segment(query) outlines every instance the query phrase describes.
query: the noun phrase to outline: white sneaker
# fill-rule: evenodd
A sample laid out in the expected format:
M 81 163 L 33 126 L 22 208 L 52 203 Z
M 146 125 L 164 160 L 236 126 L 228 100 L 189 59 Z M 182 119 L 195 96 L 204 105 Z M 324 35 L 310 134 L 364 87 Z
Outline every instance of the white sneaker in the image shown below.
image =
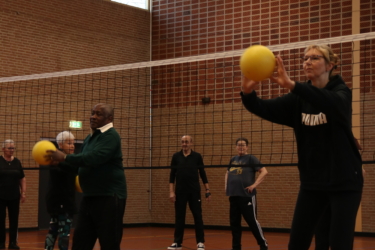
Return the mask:
M 205 245 L 203 243 L 199 242 L 197 245 L 197 250 L 205 250 Z
M 175 243 L 171 243 L 173 244 L 166 249 L 171 250 L 178 250 L 182 249 L 182 248 L 181 244 Z

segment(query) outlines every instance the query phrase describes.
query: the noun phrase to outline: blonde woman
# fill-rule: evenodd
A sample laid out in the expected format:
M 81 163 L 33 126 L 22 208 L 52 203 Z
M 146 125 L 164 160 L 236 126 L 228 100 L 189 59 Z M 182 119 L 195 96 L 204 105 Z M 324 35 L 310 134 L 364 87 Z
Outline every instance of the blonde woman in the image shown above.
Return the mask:
M 339 75 L 332 75 L 339 58 L 330 47 L 323 45 L 312 45 L 306 48 L 302 58 L 303 68 L 308 82 L 300 82 L 291 80 L 286 71 L 281 57 L 277 55 L 277 74 L 269 79 L 281 87 L 287 89 L 291 92 L 276 99 L 263 100 L 258 98 L 254 89 L 257 83 L 244 78 L 242 85 L 242 102 L 249 111 L 263 118 L 272 122 L 289 126 L 294 129 L 298 151 L 298 166 L 300 174 L 300 188 L 293 219 L 288 250 L 305 250 L 309 249 L 317 222 L 328 207 L 331 211 L 331 227 L 330 242 L 332 250 L 352 250 L 353 246 L 356 214 L 360 203 L 363 185 L 363 181 L 361 157 L 359 153 L 351 130 L 352 100 L 352 93 L 343 80 Z

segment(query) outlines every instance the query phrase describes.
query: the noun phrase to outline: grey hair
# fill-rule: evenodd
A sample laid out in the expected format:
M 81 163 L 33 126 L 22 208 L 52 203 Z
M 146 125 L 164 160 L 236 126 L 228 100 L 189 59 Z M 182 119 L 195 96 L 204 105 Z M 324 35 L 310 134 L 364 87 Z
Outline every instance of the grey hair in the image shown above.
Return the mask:
M 2 144 L 2 148 L 5 148 L 5 145 L 8 144 L 13 143 L 14 145 L 14 141 L 11 139 L 6 139 Z
M 75 138 L 73 134 L 69 131 L 63 131 L 58 134 L 56 138 L 56 142 L 58 145 L 62 143 L 66 140 L 70 139 L 74 140 Z

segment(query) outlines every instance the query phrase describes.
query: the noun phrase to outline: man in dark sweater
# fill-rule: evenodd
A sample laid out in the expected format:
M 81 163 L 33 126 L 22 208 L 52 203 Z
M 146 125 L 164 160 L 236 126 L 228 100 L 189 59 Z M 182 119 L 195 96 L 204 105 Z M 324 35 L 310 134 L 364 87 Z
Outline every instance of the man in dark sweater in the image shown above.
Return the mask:
M 185 221 L 187 202 L 194 217 L 197 247 L 197 250 L 204 250 L 204 235 L 201 202 L 201 193 L 198 172 L 205 186 L 206 190 L 205 198 L 208 202 L 210 199 L 210 195 L 209 186 L 205 170 L 204 169 L 203 159 L 201 155 L 191 149 L 193 143 L 192 136 L 186 135 L 181 138 L 182 150 L 174 154 L 171 161 L 170 184 L 170 199 L 175 205 L 175 222 L 174 243 L 167 249 L 171 250 L 182 249 Z
M 90 119 L 90 126 L 93 132 L 87 136 L 82 146 L 82 152 L 78 154 L 73 154 L 67 155 L 58 150 L 50 152 L 51 161 L 55 163 L 64 161 L 69 164 L 79 166 L 78 173 L 80 177 L 80 185 L 83 191 L 83 196 L 78 215 L 77 225 L 74 232 L 72 250 L 92 250 L 98 238 L 102 250 L 120 250 L 123 228 L 123 218 L 126 204 L 127 192 L 126 181 L 122 161 L 121 140 L 119 135 L 113 127 L 113 120 L 114 114 L 113 109 L 110 105 L 99 103 L 93 107 Z

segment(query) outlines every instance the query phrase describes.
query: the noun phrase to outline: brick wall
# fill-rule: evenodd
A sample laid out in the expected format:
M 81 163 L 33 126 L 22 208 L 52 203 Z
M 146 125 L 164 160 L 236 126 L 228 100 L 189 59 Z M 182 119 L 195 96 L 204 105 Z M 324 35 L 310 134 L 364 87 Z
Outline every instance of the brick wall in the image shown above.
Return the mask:
M 153 19 L 152 44 L 153 60 L 236 50 L 245 48 L 256 43 L 267 45 L 282 44 L 351 34 L 351 15 L 352 9 L 351 0 L 308 1 L 298 0 L 281 0 L 277 1 L 271 0 L 238 0 L 226 1 L 194 0 L 184 1 L 180 0 L 172 1 L 162 0 L 153 2 Z
M 21 0 L 17 1 L 1 1 L 0 6 L 0 38 L 1 44 L 0 63 L 0 77 L 70 70 L 129 63 L 149 60 L 149 40 L 150 32 L 148 11 L 128 6 L 101 0 L 69 0 L 65 1 L 51 0 Z

